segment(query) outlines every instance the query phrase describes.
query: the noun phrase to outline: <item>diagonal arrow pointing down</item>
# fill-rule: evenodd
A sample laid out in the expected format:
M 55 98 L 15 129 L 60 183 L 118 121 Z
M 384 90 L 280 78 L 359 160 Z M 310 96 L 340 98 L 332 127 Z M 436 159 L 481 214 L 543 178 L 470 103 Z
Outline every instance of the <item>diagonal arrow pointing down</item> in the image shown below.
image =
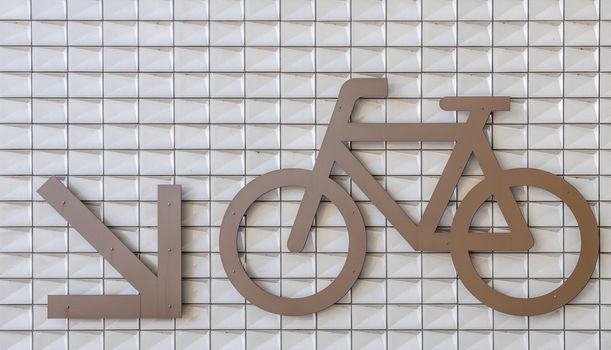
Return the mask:
M 158 185 L 158 271 L 157 276 L 147 267 L 73 194 L 56 177 L 52 177 L 36 191 L 108 261 L 139 293 L 138 295 L 48 295 L 48 318 L 174 318 L 181 317 L 182 308 L 181 281 L 181 185 Z

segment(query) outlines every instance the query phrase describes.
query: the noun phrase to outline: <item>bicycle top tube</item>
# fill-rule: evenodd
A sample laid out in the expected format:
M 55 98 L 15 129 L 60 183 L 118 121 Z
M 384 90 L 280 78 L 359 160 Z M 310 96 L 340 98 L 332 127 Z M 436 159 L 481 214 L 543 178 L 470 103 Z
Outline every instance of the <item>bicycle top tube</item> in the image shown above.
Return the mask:
M 465 129 L 477 126 L 466 123 L 363 123 L 349 123 L 339 128 L 338 127 L 339 141 L 399 141 L 403 142 L 416 141 L 460 141 Z

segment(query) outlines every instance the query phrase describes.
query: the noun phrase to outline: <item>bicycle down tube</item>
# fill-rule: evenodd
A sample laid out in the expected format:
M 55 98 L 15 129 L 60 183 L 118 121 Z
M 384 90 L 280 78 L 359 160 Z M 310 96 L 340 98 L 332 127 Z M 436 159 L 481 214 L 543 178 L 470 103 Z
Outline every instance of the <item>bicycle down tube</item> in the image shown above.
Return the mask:
M 471 154 L 476 155 L 485 176 L 500 177 L 502 170 L 484 133 L 483 128 L 491 112 L 498 110 L 509 110 L 509 97 L 478 97 L 444 98 L 441 102 L 442 109 L 454 111 L 461 110 L 470 112 L 466 123 L 435 123 L 427 124 L 405 123 L 348 123 L 355 101 L 362 97 L 386 97 L 386 79 L 368 79 L 367 84 L 359 83 L 358 79 L 353 79 L 354 85 L 347 84 L 341 91 L 327 131 L 323 140 L 310 183 L 308 184 L 288 241 L 290 251 L 297 252 L 303 248 L 322 195 L 317 179 L 328 177 L 335 162 L 340 166 L 415 250 L 438 251 L 449 251 L 453 235 L 435 232 Z M 419 224 L 415 223 L 392 198 L 342 142 L 349 141 L 452 141 L 456 143 Z M 509 187 L 499 181 L 494 192 L 505 218 L 515 218 L 508 222 L 514 234 L 502 247 L 508 249 L 529 249 L 533 242 L 526 223 Z

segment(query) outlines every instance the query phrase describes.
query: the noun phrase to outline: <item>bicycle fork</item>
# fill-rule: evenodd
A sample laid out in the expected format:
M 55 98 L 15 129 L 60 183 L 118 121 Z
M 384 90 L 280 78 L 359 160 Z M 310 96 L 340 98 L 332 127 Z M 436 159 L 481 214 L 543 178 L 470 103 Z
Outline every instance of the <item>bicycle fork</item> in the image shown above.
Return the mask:
M 326 145 L 324 140 L 319 155 L 316 159 L 316 163 L 312 172 L 309 181 L 306 185 L 302 201 L 299 207 L 296 217 L 289 235 L 287 244 L 289 251 L 296 253 L 302 251 L 307 241 L 308 235 L 321 200 L 323 191 L 322 187 L 323 181 L 318 180 L 327 178 L 330 174 L 334 163 L 333 152 L 328 152 L 329 147 L 338 147 L 332 144 Z
M 329 177 L 334 163 L 340 153 L 339 148 L 344 146 L 340 139 L 341 129 L 347 125 L 357 100 L 363 97 L 382 98 L 387 96 L 388 86 L 386 79 L 352 79 L 345 83 L 341 89 L 318 155 L 309 181 L 306 186 L 303 198 L 289 236 L 287 244 L 289 251 L 296 253 L 301 251 L 305 246 L 309 232 L 322 197 L 323 189 L 323 184 L 321 180 Z

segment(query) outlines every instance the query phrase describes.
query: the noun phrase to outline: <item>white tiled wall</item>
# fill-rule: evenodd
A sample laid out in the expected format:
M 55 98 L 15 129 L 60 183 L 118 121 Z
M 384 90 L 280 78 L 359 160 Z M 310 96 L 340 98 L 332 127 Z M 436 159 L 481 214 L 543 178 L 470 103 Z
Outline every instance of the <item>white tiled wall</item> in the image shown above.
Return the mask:
M 611 0 L 213 0 L 0 0 L 0 349 L 271 349 L 275 348 L 434 349 L 611 349 L 611 178 Z M 582 293 L 569 305 L 550 314 L 531 318 L 504 315 L 478 303 L 458 281 L 448 253 L 415 253 L 338 168 L 333 177 L 350 188 L 368 223 L 368 251 L 365 268 L 351 293 L 329 310 L 305 317 L 279 317 L 247 304 L 226 279 L 218 254 L 218 228 L 227 203 L 244 184 L 256 176 L 278 168 L 312 167 L 340 86 L 348 77 L 389 77 L 389 99 L 361 101 L 352 119 L 361 122 L 424 122 L 457 121 L 464 116 L 440 111 L 437 98 L 448 95 L 512 95 L 512 112 L 497 113 L 487 128 L 497 155 L 504 167 L 534 167 L 562 175 L 585 195 L 599 219 L 601 239 L 600 267 Z M 183 253 L 184 317 L 176 320 L 46 320 L 47 294 L 135 293 L 129 285 L 34 192 L 51 175 L 60 176 L 147 264 L 156 265 L 156 184 L 182 183 L 184 202 Z M 270 288 L 290 297 L 309 293 L 329 282 L 344 262 L 347 238 L 338 213 L 327 202 L 319 210 L 318 230 L 303 254 L 289 254 L 284 245 L 298 201 L 290 190 L 252 210 L 246 234 L 247 270 Z M 569 212 L 542 191 L 515 192 L 528 214 L 538 244 L 528 254 L 478 254 L 482 275 L 494 278 L 496 288 L 518 295 L 538 295 L 568 275 L 580 249 Z M 353 143 L 354 152 L 407 211 L 419 218 L 453 145 L 434 143 Z M 473 224 L 503 230 L 504 221 L 497 207 L 488 202 Z M 472 163 L 457 188 L 458 201 L 481 177 L 477 165 Z M 453 202 L 441 225 L 449 225 L 457 202 Z

